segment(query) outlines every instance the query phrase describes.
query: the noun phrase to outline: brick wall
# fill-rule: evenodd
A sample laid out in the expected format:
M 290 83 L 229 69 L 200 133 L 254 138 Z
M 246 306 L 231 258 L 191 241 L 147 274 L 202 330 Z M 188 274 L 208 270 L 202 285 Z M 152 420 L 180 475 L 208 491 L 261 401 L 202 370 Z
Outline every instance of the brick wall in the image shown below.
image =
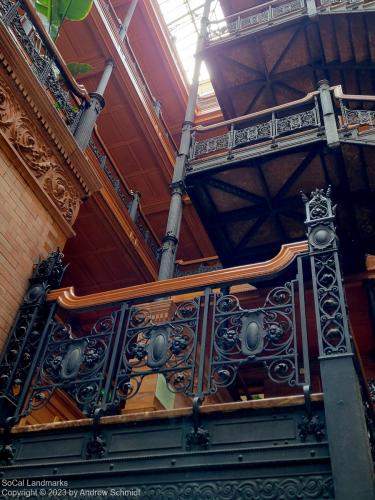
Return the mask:
M 0 288 L 0 352 L 8 335 L 10 327 L 20 304 L 35 262 L 41 257 L 45 257 L 49 252 L 57 247 L 63 248 L 66 238 L 62 232 L 20 174 L 12 165 L 8 158 L 0 150 Z

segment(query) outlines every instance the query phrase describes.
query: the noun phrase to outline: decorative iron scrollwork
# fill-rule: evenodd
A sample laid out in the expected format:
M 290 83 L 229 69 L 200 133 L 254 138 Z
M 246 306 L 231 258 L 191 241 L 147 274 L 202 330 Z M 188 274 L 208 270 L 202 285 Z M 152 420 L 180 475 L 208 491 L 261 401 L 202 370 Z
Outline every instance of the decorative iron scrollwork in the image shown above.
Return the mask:
M 231 16 L 228 17 L 219 21 L 210 22 L 208 25 L 208 40 L 213 42 L 229 35 L 234 35 L 244 31 L 246 32 L 250 29 L 269 22 L 280 17 L 284 16 L 289 13 L 294 13 L 302 10 L 305 6 L 305 0 L 294 0 L 290 1 L 285 1 L 278 5 L 273 6 L 254 14 L 254 8 L 251 9 L 251 14 L 246 16 L 247 10 L 243 11 L 241 15 Z M 260 4 L 259 9 L 265 8 Z
M 199 427 L 196 429 L 192 428 L 190 432 L 186 436 L 186 449 L 190 450 L 195 448 L 208 449 L 210 441 L 210 434 L 208 430 L 201 427 Z
M 341 108 L 345 122 L 345 126 L 362 125 L 366 125 L 375 126 L 375 111 L 367 110 L 355 110 L 347 108 L 343 105 L 341 105 Z
M 331 355 L 347 353 L 352 351 L 350 343 L 350 339 L 343 285 L 342 285 L 340 265 L 338 255 L 337 241 L 334 223 L 336 207 L 332 205 L 330 186 L 326 192 L 322 189 L 318 189 L 312 192 L 309 198 L 303 194 L 306 210 L 306 223 L 310 252 L 314 294 L 316 298 L 315 303 L 315 310 L 318 328 L 318 335 L 320 355 Z
M 319 416 L 310 416 L 312 417 L 305 416 L 302 420 L 298 425 L 299 432 L 299 436 L 304 443 L 309 435 L 315 436 L 317 441 L 321 441 L 325 437 L 325 433 L 324 429 L 325 427 L 323 423 L 319 421 Z
M 171 484 L 161 483 L 141 486 L 141 499 L 146 500 L 162 499 L 175 500 L 207 499 L 218 500 L 237 500 L 241 499 L 272 500 L 283 499 L 287 500 L 304 499 L 334 499 L 334 489 L 332 475 L 303 475 L 302 476 L 278 477 L 273 477 L 257 479 L 235 480 L 219 480 L 221 479 L 198 481 L 183 481 Z
M 105 399 L 106 395 L 104 389 L 109 356 L 109 348 L 115 331 L 118 317 L 121 312 L 117 311 L 110 316 L 106 316 L 97 320 L 88 335 L 81 337 L 73 332 L 70 325 L 53 322 L 50 327 L 49 340 L 43 357 L 40 361 L 40 367 L 36 378 L 33 383 L 29 404 L 25 411 L 27 413 L 41 408 L 46 405 L 57 389 L 63 389 L 70 395 L 85 414 L 92 415 L 96 409 Z
M 122 354 L 122 360 L 117 374 L 116 397 L 118 401 L 129 399 L 137 394 L 145 376 L 157 373 L 163 374 L 171 391 L 192 395 L 194 379 L 195 356 L 199 318 L 200 298 L 179 304 L 169 323 L 155 324 L 148 310 L 134 307 L 130 310 Z
M 22 389 L 29 374 L 35 364 L 35 354 L 39 348 L 50 306 L 46 304 L 46 296 L 48 289 L 60 286 L 65 269 L 63 262 L 63 254 L 57 250 L 48 255 L 45 260 L 41 260 L 35 265 L 32 276 L 29 280 L 29 286 L 10 334 L 8 342 L 0 362 L 0 390 L 3 397 L 1 401 L 3 416 L 5 419 L 12 406 L 16 407 L 22 404 L 21 397 L 23 393 Z
M 233 129 L 223 135 L 217 136 L 201 141 L 196 141 L 194 134 L 193 137 L 190 159 L 194 159 L 214 152 L 233 148 L 267 140 L 270 140 L 282 135 L 301 129 L 319 127 L 320 125 L 320 116 L 317 103 L 315 101 L 315 105 L 312 109 L 281 118 L 272 117 L 269 121 L 238 129 Z
M 106 453 L 107 448 L 107 444 L 104 438 L 101 434 L 97 434 L 99 435 L 94 435 L 92 439 L 87 443 L 86 450 L 86 458 L 89 459 L 98 458 L 102 458 Z
M 17 2 L 8 0 L 2 0 L 0 4 L 0 12 L 1 18 L 7 27 L 17 39 L 20 45 L 30 59 L 32 69 L 41 83 L 50 91 L 55 101 L 56 108 L 63 113 L 66 119 L 69 124 L 73 123 L 75 117 L 77 113 L 75 102 L 69 91 L 64 84 L 63 79 L 54 59 L 54 55 L 49 50 L 42 42 L 38 33 L 38 29 L 32 22 L 26 23 L 24 22 L 27 17 L 25 11 L 20 11 L 24 7 L 22 0 Z M 26 33 L 25 28 L 28 24 L 32 28 Z M 65 84 L 70 85 L 66 81 Z
M 266 299 L 263 307 L 253 310 L 247 310 L 242 308 L 237 297 L 230 295 L 217 295 L 214 311 L 214 330 L 212 340 L 212 349 L 209 390 L 213 394 L 219 387 L 227 387 L 233 383 L 236 377 L 238 369 L 243 365 L 251 362 L 263 365 L 270 379 L 277 383 L 287 383 L 292 386 L 297 384 L 297 353 L 296 336 L 294 316 L 295 312 L 294 295 L 295 282 L 291 282 L 270 291 Z

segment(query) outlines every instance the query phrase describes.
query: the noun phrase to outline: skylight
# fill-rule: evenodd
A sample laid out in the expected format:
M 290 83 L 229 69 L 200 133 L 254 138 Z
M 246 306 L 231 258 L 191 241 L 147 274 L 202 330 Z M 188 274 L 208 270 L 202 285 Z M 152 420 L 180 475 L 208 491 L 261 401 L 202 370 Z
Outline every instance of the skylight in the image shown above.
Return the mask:
M 205 1 L 203 0 L 156 0 L 159 6 L 169 31 L 171 39 L 175 47 L 182 66 L 185 72 L 188 83 L 191 83 L 193 74 L 196 48 Z M 200 76 L 199 80 L 200 84 L 200 95 L 209 94 L 213 90 L 209 83 L 210 77 L 206 66 L 203 61 L 201 68 Z M 219 0 L 213 0 L 211 4 L 210 20 L 218 20 L 223 18 L 223 14 L 221 8 Z

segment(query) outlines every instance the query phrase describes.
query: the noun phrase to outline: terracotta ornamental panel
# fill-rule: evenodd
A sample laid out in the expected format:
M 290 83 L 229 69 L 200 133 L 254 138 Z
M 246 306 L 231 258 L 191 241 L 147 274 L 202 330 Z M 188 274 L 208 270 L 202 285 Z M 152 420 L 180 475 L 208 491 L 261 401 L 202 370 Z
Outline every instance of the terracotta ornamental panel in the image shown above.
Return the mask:
M 78 182 L 72 180 L 66 170 L 63 159 L 58 157 L 48 145 L 35 125 L 29 118 L 18 103 L 14 94 L 2 77 L 0 77 L 0 128 L 3 135 L 8 140 L 24 162 L 25 166 L 37 181 L 44 192 L 56 207 L 61 215 L 69 225 L 72 225 L 78 214 L 81 198 L 84 194 L 83 189 L 78 187 Z

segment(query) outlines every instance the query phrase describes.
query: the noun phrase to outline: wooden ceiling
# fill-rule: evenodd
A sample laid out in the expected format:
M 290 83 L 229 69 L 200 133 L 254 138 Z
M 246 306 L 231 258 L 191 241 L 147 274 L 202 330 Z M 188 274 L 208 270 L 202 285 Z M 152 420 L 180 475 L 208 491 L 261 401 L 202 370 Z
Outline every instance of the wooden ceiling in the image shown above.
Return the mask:
M 225 117 L 230 118 L 243 115 L 301 98 L 309 92 L 317 89 L 319 80 L 326 79 L 333 85 L 341 84 L 347 93 L 356 94 L 375 94 L 375 50 L 373 42 L 375 35 L 375 14 L 369 12 L 362 14 L 341 14 L 318 16 L 314 21 L 306 16 L 264 30 L 215 45 L 206 49 L 204 56 L 210 71 L 214 88 Z M 253 2 L 241 2 L 239 9 L 252 6 Z M 229 2 L 232 7 L 239 2 Z
M 304 225 L 305 213 L 300 191 L 308 193 L 319 187 L 333 186 L 333 199 L 338 205 L 337 222 L 347 271 L 363 270 L 365 253 L 375 253 L 375 162 L 371 147 L 344 145 L 336 150 L 331 150 L 322 142 L 310 145 L 243 161 L 221 169 L 211 169 L 200 174 L 189 174 L 187 178 L 188 191 L 202 219 L 223 264 L 228 267 L 273 258 L 283 243 L 297 241 L 305 237 Z

